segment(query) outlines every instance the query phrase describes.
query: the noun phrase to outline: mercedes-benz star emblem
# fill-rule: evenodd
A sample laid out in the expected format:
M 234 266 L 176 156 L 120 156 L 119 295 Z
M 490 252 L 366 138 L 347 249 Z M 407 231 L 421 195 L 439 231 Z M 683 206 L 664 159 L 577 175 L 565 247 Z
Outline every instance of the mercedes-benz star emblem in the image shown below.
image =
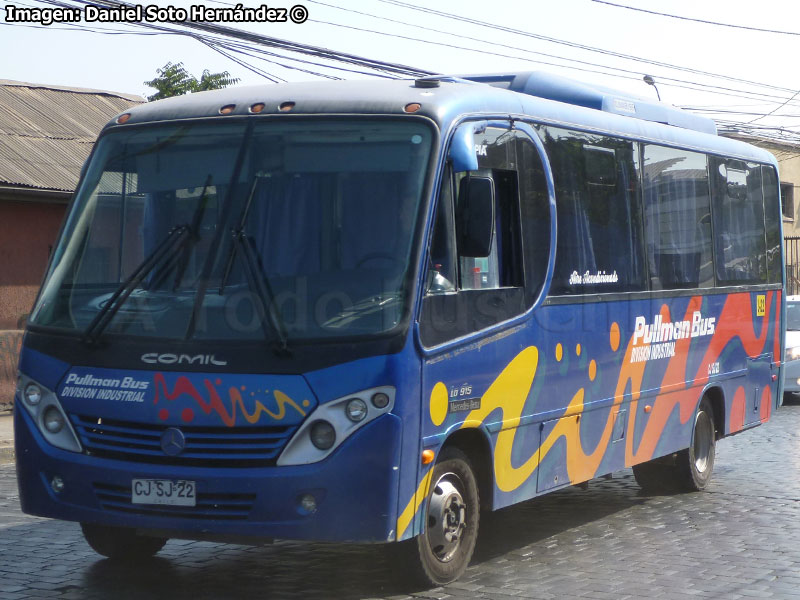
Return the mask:
M 165 454 L 169 456 L 178 456 L 185 448 L 186 444 L 186 440 L 183 432 L 179 429 L 170 427 L 166 429 L 162 434 L 160 440 L 160 447 Z

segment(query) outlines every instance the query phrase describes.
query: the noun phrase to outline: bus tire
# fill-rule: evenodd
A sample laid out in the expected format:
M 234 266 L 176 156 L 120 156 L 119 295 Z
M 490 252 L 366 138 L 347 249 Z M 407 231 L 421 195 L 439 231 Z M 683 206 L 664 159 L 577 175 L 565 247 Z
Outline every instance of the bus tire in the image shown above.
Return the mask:
M 689 491 L 702 491 L 708 485 L 712 473 L 715 455 L 715 430 L 712 407 L 709 400 L 704 397 L 701 401 L 695 416 L 690 447 L 677 453 L 632 466 L 635 480 L 646 493 L 671 493 Z
M 456 448 L 444 448 L 434 469 L 425 508 L 426 514 L 426 530 L 415 539 L 391 545 L 404 555 L 404 561 L 416 583 L 424 585 L 445 585 L 455 580 L 465 572 L 471 559 L 477 539 L 480 509 L 477 481 L 470 463 L 465 454 Z
M 81 523 L 81 527 L 85 540 L 94 551 L 101 555 L 111 559 L 122 559 L 137 560 L 151 557 L 160 551 L 167 542 L 166 538 L 138 536 L 133 528 L 107 526 L 87 523 Z
M 688 491 L 701 491 L 705 489 L 710 481 L 713 469 L 715 457 L 715 444 L 716 436 L 712 406 L 705 396 L 701 401 L 695 416 L 691 447 L 678 453 L 676 460 L 676 466 L 680 479 L 681 489 Z

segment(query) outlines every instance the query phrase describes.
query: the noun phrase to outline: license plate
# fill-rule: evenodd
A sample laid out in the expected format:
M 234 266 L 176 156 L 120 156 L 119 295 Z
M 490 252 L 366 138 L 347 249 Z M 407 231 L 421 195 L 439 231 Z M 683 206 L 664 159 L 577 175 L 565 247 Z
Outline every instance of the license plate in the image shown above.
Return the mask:
M 194 481 L 182 480 L 177 481 L 157 479 L 132 479 L 132 504 L 139 504 L 185 506 L 196 506 L 196 485 Z

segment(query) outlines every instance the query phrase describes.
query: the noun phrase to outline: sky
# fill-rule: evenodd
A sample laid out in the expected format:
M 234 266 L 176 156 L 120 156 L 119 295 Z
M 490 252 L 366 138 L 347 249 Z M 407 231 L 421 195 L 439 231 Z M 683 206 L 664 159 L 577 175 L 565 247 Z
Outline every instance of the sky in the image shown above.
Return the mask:
M 279 0 L 269 7 L 288 9 L 298 3 L 308 9 L 305 23 L 224 23 L 229 26 L 274 37 L 444 73 L 476 73 L 544 70 L 655 99 L 657 91 L 642 80 L 645 74 L 653 76 L 663 101 L 705 112 L 712 109 L 715 118 L 775 127 L 794 127 L 800 116 L 800 79 L 800 71 L 795 66 L 800 44 L 800 3 L 793 0 L 674 0 L 660 3 L 644 0 L 608 0 L 618 5 L 726 24 L 783 31 L 791 34 L 760 32 L 655 15 L 594 0 L 441 0 L 426 5 L 419 0 L 406 0 L 411 6 L 399 5 L 392 0 Z M 203 70 L 230 72 L 243 85 L 270 84 L 270 81 L 191 37 L 180 35 L 130 35 L 121 32 L 154 33 L 145 29 L 119 23 L 97 23 L 92 26 L 113 30 L 95 34 L 78 26 L 7 23 L 8 12 L 0 10 L 0 79 L 93 88 L 142 95 L 154 93 L 143 82 L 153 78 L 165 62 L 182 62 L 189 72 L 199 77 Z M 289 81 L 311 80 L 318 77 L 247 56 L 238 56 L 252 66 Z M 43 0 L 0 0 L 0 7 L 45 7 Z M 189 7 L 193 0 L 154 0 L 141 5 Z M 774 86 L 766 89 L 730 79 L 712 78 L 697 71 Z M 345 78 L 362 78 L 367 75 L 313 68 Z M 221 9 L 231 3 L 215 0 L 204 5 Z M 639 57 L 647 63 L 619 57 L 614 53 Z M 451 16 L 436 15 L 424 11 L 431 8 Z M 245 6 L 261 6 L 258 1 L 244 0 Z M 456 20 L 454 16 L 477 21 L 473 23 Z M 718 86 L 712 94 L 707 86 Z

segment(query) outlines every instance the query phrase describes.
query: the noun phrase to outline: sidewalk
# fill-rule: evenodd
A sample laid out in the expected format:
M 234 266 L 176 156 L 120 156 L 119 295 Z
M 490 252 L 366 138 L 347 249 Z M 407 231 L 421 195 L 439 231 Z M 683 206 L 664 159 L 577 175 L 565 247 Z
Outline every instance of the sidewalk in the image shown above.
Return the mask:
M 11 412 L 0 412 L 0 463 L 9 462 L 13 462 L 14 458 L 13 418 Z

